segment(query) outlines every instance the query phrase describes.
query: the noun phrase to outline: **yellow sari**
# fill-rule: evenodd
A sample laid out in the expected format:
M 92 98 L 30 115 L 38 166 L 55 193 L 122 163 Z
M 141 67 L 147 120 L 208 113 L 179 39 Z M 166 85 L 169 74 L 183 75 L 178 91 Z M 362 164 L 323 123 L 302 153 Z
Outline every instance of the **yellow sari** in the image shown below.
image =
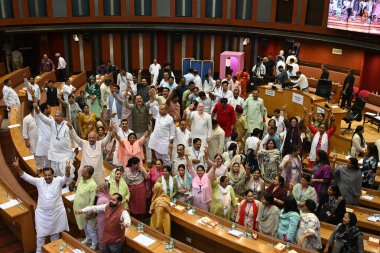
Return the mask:
M 170 201 L 169 197 L 165 194 L 161 183 L 156 182 L 152 190 L 153 195 L 152 199 L 152 203 L 150 207 L 150 213 L 152 214 L 150 222 L 150 226 L 155 229 L 169 236 L 171 232 L 171 226 L 170 215 L 169 213 L 171 208 L 170 205 Z

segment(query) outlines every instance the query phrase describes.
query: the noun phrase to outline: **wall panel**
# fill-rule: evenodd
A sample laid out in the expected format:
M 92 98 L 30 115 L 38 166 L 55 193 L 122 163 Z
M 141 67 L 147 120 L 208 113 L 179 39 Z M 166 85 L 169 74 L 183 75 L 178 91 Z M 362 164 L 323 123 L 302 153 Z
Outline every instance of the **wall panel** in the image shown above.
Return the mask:
M 88 71 L 92 72 L 93 70 L 93 63 L 92 48 L 92 44 L 90 40 L 88 39 L 89 40 L 84 39 L 83 44 L 84 62 L 85 70 Z
M 101 56 L 102 57 L 100 61 L 101 63 L 110 60 L 109 39 L 109 33 L 102 33 L 101 36 L 101 41 L 100 39 L 102 53 Z
M 71 57 L 70 55 L 71 63 L 71 69 L 73 73 L 81 72 L 80 63 L 79 45 L 80 44 L 72 39 L 70 39 L 70 44 L 69 44 L 71 48 Z
M 152 56 L 151 47 L 152 34 L 148 32 L 144 32 L 143 35 L 143 61 L 144 69 L 148 69 L 153 60 Z
M 139 41 L 138 36 L 139 38 L 139 33 L 130 33 L 131 38 L 130 42 L 132 42 L 129 44 L 131 48 L 130 60 L 131 62 L 130 71 L 139 69 Z
M 113 33 L 113 46 L 114 60 L 113 65 L 114 63 L 117 67 L 121 67 L 122 65 L 122 55 L 121 38 L 121 33 L 119 32 L 117 33 Z

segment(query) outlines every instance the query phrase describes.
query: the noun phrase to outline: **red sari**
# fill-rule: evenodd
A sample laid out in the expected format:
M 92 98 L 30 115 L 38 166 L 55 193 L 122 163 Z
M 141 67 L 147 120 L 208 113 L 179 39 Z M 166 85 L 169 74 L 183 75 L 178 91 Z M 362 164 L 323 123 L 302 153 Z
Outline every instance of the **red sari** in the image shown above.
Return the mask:
M 249 214 L 252 210 L 252 221 L 251 219 L 252 224 L 252 228 L 253 230 L 257 230 L 256 225 L 256 221 L 258 213 L 258 208 L 255 201 L 253 201 L 249 208 L 248 212 L 246 212 L 247 202 L 246 200 L 243 200 L 240 209 L 238 216 L 239 214 L 238 224 L 243 226 L 247 225 L 245 223 L 246 218 L 245 220 L 246 215 L 250 215 Z

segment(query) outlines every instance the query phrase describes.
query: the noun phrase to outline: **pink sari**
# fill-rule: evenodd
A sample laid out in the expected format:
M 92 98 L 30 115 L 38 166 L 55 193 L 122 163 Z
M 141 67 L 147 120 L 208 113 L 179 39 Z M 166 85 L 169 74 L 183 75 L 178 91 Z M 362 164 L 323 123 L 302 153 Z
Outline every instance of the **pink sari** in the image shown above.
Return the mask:
M 192 167 L 188 169 L 190 173 L 192 178 L 192 189 L 193 201 L 193 205 L 203 210 L 208 212 L 210 208 L 210 204 L 211 200 L 212 192 L 211 186 L 209 178 L 211 170 L 206 174 L 206 172 L 201 178 L 196 174 L 195 170 Z

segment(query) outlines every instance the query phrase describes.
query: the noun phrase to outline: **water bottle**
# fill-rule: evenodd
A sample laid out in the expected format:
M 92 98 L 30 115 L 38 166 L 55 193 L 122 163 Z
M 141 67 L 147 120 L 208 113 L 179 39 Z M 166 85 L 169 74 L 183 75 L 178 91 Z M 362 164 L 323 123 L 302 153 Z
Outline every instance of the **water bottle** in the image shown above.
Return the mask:
M 171 250 L 174 249 L 174 240 L 175 239 L 171 238 L 169 246 Z
M 173 198 L 173 204 L 176 205 L 176 198 Z
M 64 252 L 63 245 L 61 242 L 59 249 L 59 252 Z
M 236 227 L 235 222 L 232 222 L 232 230 L 235 230 Z
M 143 232 L 144 230 L 144 226 L 142 222 L 140 222 L 140 232 Z
M 291 250 L 289 241 L 287 241 L 286 244 L 286 251 L 289 252 Z
M 170 246 L 169 248 L 169 243 L 167 242 L 165 242 L 165 248 L 166 252 L 169 252 Z
M 350 156 L 351 155 L 349 150 L 347 153 L 347 156 Z

